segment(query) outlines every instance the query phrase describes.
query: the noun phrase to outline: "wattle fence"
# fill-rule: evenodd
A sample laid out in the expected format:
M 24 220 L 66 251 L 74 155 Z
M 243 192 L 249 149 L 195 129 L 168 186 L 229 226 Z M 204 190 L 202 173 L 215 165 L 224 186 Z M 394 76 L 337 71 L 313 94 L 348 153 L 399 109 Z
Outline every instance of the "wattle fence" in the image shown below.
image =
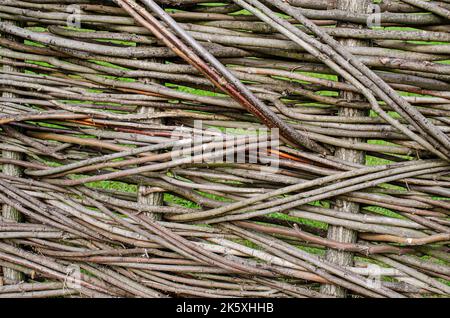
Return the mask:
M 0 297 L 450 297 L 450 1 L 396 0 L 343 0 L 113 0 L 0 0 L 0 207 Z

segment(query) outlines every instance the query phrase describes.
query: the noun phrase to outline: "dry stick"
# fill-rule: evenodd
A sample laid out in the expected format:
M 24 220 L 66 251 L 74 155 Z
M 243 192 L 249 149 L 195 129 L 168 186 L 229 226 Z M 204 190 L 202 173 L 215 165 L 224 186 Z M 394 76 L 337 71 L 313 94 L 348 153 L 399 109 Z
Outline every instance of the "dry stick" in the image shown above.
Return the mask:
M 429 150 L 436 153 L 436 148 L 442 147 L 432 140 L 434 147 L 430 145 L 427 141 L 416 135 L 395 120 L 382 110 L 374 100 L 372 93 L 364 86 L 360 84 L 362 83 L 370 88 L 380 96 L 402 116 L 407 119 L 421 131 L 419 126 L 388 96 L 380 89 L 365 77 L 366 72 L 370 72 L 366 67 L 363 73 L 349 64 L 348 60 L 351 59 L 351 55 L 342 48 L 339 43 L 333 40 L 333 45 L 339 47 L 346 55 L 345 59 L 338 54 L 334 52 L 332 47 L 324 45 L 302 32 L 284 20 L 273 14 L 272 11 L 258 2 L 252 0 L 248 0 L 271 17 L 275 21 L 284 27 L 279 30 L 287 36 L 306 48 L 316 56 L 323 62 L 329 66 L 360 90 L 363 95 L 368 99 L 373 109 L 384 119 L 392 125 Z M 301 21 L 311 29 L 316 26 L 308 20 L 301 17 L 295 17 L 298 19 L 304 19 Z M 261 15 L 259 11 L 252 10 L 252 12 L 268 23 L 272 23 L 267 20 L 266 15 Z M 330 61 L 330 58 L 336 60 L 342 68 Z M 282 4 L 276 2 L 275 5 L 281 6 Z M 322 54 L 331 55 L 329 58 Z M 424 134 L 425 138 L 430 137 L 426 134 Z M 441 152 L 440 157 L 444 159 L 443 155 Z M 249 11 L 253 9 L 246 6 Z M 317 51 L 314 47 L 318 48 L 321 52 Z M 243 0 L 235 0 L 240 2 Z M 295 13 L 288 12 L 295 15 Z M 276 24 L 274 27 L 278 27 Z
M 159 272 L 153 271 L 131 269 L 131 271 L 145 278 L 144 280 L 137 279 L 141 281 L 145 284 L 161 290 L 171 291 L 178 295 L 183 294 L 204 297 L 228 297 L 232 296 L 243 297 L 269 297 L 274 295 L 274 291 L 270 289 L 260 291 L 244 290 L 234 290 L 214 288 L 214 290 L 209 286 L 214 286 L 214 284 L 207 285 L 208 288 L 197 287 L 199 280 L 191 279 L 182 279 L 183 282 L 188 282 L 191 284 L 180 284 L 176 282 L 180 279 L 177 277 L 169 276 Z
M 441 274 L 446 275 L 450 275 L 450 268 L 448 265 L 435 263 L 436 262 L 426 261 L 421 259 L 417 257 L 404 255 L 402 256 L 393 255 L 389 255 L 389 257 L 404 263 L 419 267 L 428 270 Z
M 2 286 L 0 288 L 0 294 L 6 293 L 21 292 L 48 290 L 59 289 L 63 287 L 63 283 L 57 282 L 40 283 L 38 282 L 36 283 L 26 283 L 14 285 L 10 285 Z
M 110 283 L 115 286 L 141 297 L 148 298 L 166 298 L 167 296 L 149 288 L 145 287 L 126 277 L 121 275 L 114 271 L 105 267 L 101 267 L 97 265 L 92 264 L 90 265 L 82 263 L 80 267 L 88 271 Z
M 26 114 L 20 114 L 8 116 L 0 116 L 0 124 L 5 124 L 13 122 L 33 120 L 52 119 L 85 119 L 90 117 L 89 115 L 79 114 L 75 114 L 66 112 L 54 111 L 47 112 L 43 112 L 35 113 L 31 112 Z
M 329 225 L 327 238 L 330 240 L 349 244 L 356 243 L 357 237 L 357 232 L 343 227 Z M 341 266 L 353 266 L 353 254 L 350 252 L 328 248 L 326 252 L 326 259 L 331 262 Z M 337 0 L 337 8 L 351 12 L 360 13 L 365 13 L 369 5 L 370 1 L 352 0 Z M 343 160 L 354 163 L 365 164 L 365 153 L 361 151 L 356 151 L 351 149 L 341 148 L 336 149 L 335 156 Z M 337 199 L 335 203 L 335 208 L 339 211 L 356 214 L 360 212 L 360 205 L 356 203 Z M 343 287 L 327 284 L 321 285 L 321 292 L 338 297 L 347 297 L 347 292 Z M 338 114 L 342 116 L 354 117 L 367 115 L 365 111 L 360 111 L 350 108 L 340 108 Z M 342 97 L 349 100 L 360 100 L 364 99 L 360 95 L 349 92 L 341 92 Z M 350 40 L 342 40 L 341 43 L 348 46 L 361 46 L 365 44 L 364 41 Z M 358 138 L 348 138 L 350 142 L 361 142 L 362 140 Z M 348 25 L 357 28 L 362 28 L 357 25 Z
M 83 233 L 79 233 L 74 231 L 76 230 L 72 230 L 68 227 L 65 227 L 52 220 L 48 218 L 43 217 L 28 210 L 24 208 L 20 205 L 11 200 L 7 197 L 0 194 L 0 199 L 4 202 L 14 207 L 23 214 L 28 216 L 47 225 L 53 225 L 56 229 L 66 230 L 66 232 L 71 233 L 76 232 L 73 234 L 77 234 L 82 236 L 83 238 Z

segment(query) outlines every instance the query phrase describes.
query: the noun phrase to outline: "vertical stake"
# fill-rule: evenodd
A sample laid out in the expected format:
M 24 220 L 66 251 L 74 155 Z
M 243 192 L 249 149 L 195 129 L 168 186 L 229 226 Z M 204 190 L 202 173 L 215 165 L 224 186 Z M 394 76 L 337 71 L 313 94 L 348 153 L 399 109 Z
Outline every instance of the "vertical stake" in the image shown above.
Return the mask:
M 349 243 L 355 243 L 357 239 L 357 231 L 351 230 L 341 226 L 330 225 L 328 228 L 328 239 L 340 242 Z M 366 13 L 372 1 L 366 0 L 337 0 L 337 9 L 354 13 Z M 328 249 L 326 253 L 326 259 L 340 266 L 353 266 L 353 252 L 338 251 L 334 249 Z M 361 151 L 343 148 L 337 148 L 335 154 L 336 157 L 352 163 L 356 163 L 365 164 L 365 152 Z M 352 213 L 360 213 L 360 204 L 338 199 L 334 208 L 341 212 Z M 326 294 L 336 297 L 347 297 L 347 290 L 339 286 L 331 285 L 323 285 L 320 290 Z M 353 117 L 368 116 L 367 111 L 352 108 L 341 107 L 338 112 L 338 116 Z M 368 45 L 365 41 L 353 39 L 343 39 L 339 42 L 346 46 L 353 47 Z M 350 92 L 341 92 L 340 97 L 350 101 L 359 101 L 364 100 L 362 96 L 356 93 Z M 363 27 L 357 24 L 339 23 L 338 27 L 361 28 Z M 361 142 L 365 140 L 360 138 L 343 138 L 352 142 Z
M 3 273 L 6 284 L 15 284 L 20 282 L 24 280 L 24 275 L 19 271 L 7 267 L 3 267 Z M 2 217 L 13 222 L 22 222 L 22 217 L 21 213 L 12 207 L 6 204 L 2 205 Z M 22 174 L 21 168 L 16 165 L 12 164 L 3 164 L 1 168 L 2 172 L 7 175 L 20 177 Z M 24 158 L 21 153 L 12 151 L 2 150 L 2 157 L 6 159 L 20 160 Z M 20 68 L 13 66 L 4 64 L 2 67 L 3 71 L 14 72 L 21 72 Z M 14 36 L 4 33 L 6 34 L 1 34 L 4 38 L 18 42 L 22 40 Z M 17 95 L 13 93 L 9 92 L 3 92 L 1 97 L 12 98 L 17 97 Z M 4 21 L 16 25 L 20 25 L 15 21 Z

